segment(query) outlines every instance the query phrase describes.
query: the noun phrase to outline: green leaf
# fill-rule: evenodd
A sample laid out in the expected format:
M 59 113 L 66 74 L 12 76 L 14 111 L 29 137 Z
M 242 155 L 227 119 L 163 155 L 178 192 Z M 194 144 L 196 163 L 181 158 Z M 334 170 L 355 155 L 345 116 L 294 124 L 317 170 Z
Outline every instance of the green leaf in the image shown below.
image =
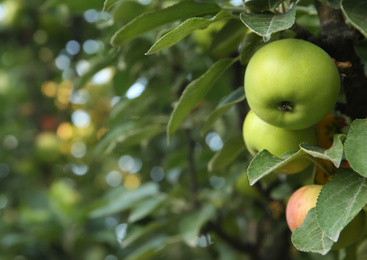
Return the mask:
M 160 234 L 149 240 L 147 242 L 136 248 L 125 258 L 123 259 L 128 260 L 140 260 L 153 259 L 153 257 L 161 253 L 161 251 L 165 248 L 167 240 L 167 236 L 165 235 Z
M 358 55 L 362 60 L 367 61 L 367 39 L 364 39 L 360 41 L 354 45 L 355 50 Z
M 241 133 L 240 135 L 233 137 L 227 142 L 224 145 L 222 149 L 215 154 L 209 162 L 208 165 L 208 170 L 211 171 L 221 169 L 225 167 L 231 163 L 241 152 L 245 150 L 245 146 L 242 135 Z
M 245 98 L 244 88 L 243 87 L 239 87 L 234 91 L 227 96 L 223 98 L 217 106 L 211 113 L 205 123 L 201 132 L 201 135 L 204 135 L 210 128 L 218 118 L 219 118 L 232 107 L 237 103 L 238 103 L 244 100 Z
M 148 51 L 145 55 L 149 55 L 157 52 L 161 50 L 169 47 L 173 45 L 194 31 L 198 29 L 206 27 L 213 23 L 223 19 L 228 19 L 234 16 L 227 11 L 221 10 L 217 15 L 210 19 L 198 17 L 191 18 L 185 21 L 173 30 L 169 32 L 162 37 L 156 42 L 154 44 Z
M 134 226 L 126 224 L 126 226 L 127 230 L 126 235 L 121 242 L 121 247 L 124 248 L 129 246 L 136 242 L 141 238 L 143 238 L 148 235 L 152 233 L 156 233 L 164 226 L 164 222 L 151 221 L 149 224 L 145 225 L 142 227 L 138 226 Z M 129 228 L 132 227 L 132 229 Z
M 288 29 L 293 26 L 295 20 L 296 11 L 295 4 L 288 12 L 284 13 L 273 13 L 267 12 L 255 14 L 240 13 L 240 17 L 242 21 L 246 26 L 257 34 L 263 37 L 265 42 L 266 41 L 270 40 L 272 34 L 276 32 Z
M 238 51 L 238 47 L 244 37 L 248 31 L 248 29 L 240 20 L 236 19 L 231 19 L 217 32 L 215 33 L 212 41 L 210 45 L 210 49 L 212 53 L 219 57 L 229 55 Z
M 342 169 L 334 175 L 331 180 L 327 182 L 321 191 L 316 206 L 317 218 L 320 226 L 327 236 L 334 241 L 337 241 L 340 233 L 343 229 L 360 211 L 367 203 L 367 180 L 350 169 Z
M 115 141 L 121 146 L 128 146 L 137 144 L 143 141 L 144 140 L 148 140 L 152 138 L 160 133 L 164 132 L 164 128 L 162 125 L 154 124 L 153 125 L 149 125 L 142 127 L 137 128 L 139 129 L 132 129 L 128 131 L 120 133 L 118 137 Z
M 146 199 L 136 204 L 132 210 L 128 218 L 128 222 L 132 223 L 133 222 L 137 221 L 145 217 L 155 210 L 155 209 L 165 201 L 167 197 L 163 194 L 160 194 L 156 196 L 151 198 Z
M 92 210 L 89 214 L 90 218 L 95 218 L 102 217 L 110 215 L 121 212 L 134 206 L 138 202 L 145 198 L 150 197 L 158 193 L 159 189 L 158 184 L 151 182 L 143 184 L 134 190 L 129 190 L 124 188 L 116 189 L 113 194 L 113 196 L 107 196 L 107 199 L 103 199 L 103 205 Z
M 269 4 L 269 7 L 272 9 L 276 8 L 280 4 L 286 0 L 268 0 Z
M 301 226 L 300 226 L 293 231 L 291 239 L 293 244 L 299 251 L 319 253 L 323 255 L 327 254 L 330 250 L 334 242 L 327 236 L 325 234 L 317 222 L 316 209 L 315 207 L 309 210 L 305 219 Z
M 213 64 L 202 76 L 197 79 L 193 81 L 186 87 L 173 111 L 170 117 L 167 127 L 167 137 L 169 141 L 172 135 L 178 128 L 181 123 L 184 119 L 197 104 L 208 92 L 215 82 L 219 79 L 223 72 L 227 70 L 233 63 L 237 61 L 237 58 L 233 59 L 229 59 L 220 60 Z
M 103 7 L 103 11 L 106 11 L 112 6 L 116 3 L 122 0 L 105 0 L 104 3 Z
M 266 150 L 262 150 L 253 158 L 249 165 L 247 172 L 250 184 L 251 185 L 255 184 L 258 180 L 267 175 L 271 173 L 277 169 L 280 168 L 288 163 L 293 160 L 306 155 L 306 154 L 303 150 L 280 157 L 275 156 Z
M 263 41 L 263 39 L 258 35 L 252 32 L 249 32 L 245 37 L 241 45 L 240 56 L 240 61 L 242 65 L 246 65 L 249 61 L 253 54 L 255 53 L 259 46 Z
M 221 10 L 217 4 L 210 2 L 204 3 L 200 3 L 192 1 L 182 1 L 177 4 L 167 7 L 167 8 L 149 12 L 143 14 L 137 17 L 129 23 L 125 25 L 114 34 L 111 40 L 111 44 L 114 46 L 120 46 L 124 45 L 135 38 L 152 30 L 161 26 L 181 19 L 185 19 L 190 17 L 197 16 L 205 15 L 217 12 Z
M 192 212 L 191 212 L 183 218 L 179 224 L 179 229 L 184 241 L 190 246 L 193 247 L 197 245 L 197 239 L 199 235 L 200 231 L 204 224 L 205 224 L 210 220 L 214 218 L 215 214 L 215 207 L 211 204 L 205 204 L 199 209 Z
M 357 119 L 352 122 L 345 142 L 345 155 L 347 160 L 352 168 L 353 169 L 362 176 L 367 177 L 367 134 L 366 136 L 367 130 L 367 119 Z
M 325 149 L 318 146 L 311 145 L 307 143 L 304 143 L 300 145 L 301 149 L 314 157 L 323 159 L 328 160 L 329 160 L 338 168 L 343 158 L 344 149 L 343 144 L 343 140 L 345 139 L 345 135 L 343 134 L 336 134 L 335 136 L 334 134 L 333 144 L 329 149 Z
M 366 38 L 367 36 L 367 18 L 366 20 L 367 14 L 367 0 L 346 0 L 348 1 L 343 0 L 341 4 L 342 9 L 347 18 L 348 18 L 355 28 L 359 30 Z

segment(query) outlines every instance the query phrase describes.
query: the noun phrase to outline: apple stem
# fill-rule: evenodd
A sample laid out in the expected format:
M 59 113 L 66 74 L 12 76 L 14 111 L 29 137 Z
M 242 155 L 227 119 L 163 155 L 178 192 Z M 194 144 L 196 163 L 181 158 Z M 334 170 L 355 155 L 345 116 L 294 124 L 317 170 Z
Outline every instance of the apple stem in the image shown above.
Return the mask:
M 327 176 L 331 176 L 332 174 L 322 165 L 318 162 L 312 157 L 308 156 L 306 157 L 310 160 L 324 172 Z
M 291 102 L 288 101 L 284 101 L 282 102 L 278 105 L 278 109 L 282 111 L 289 112 L 293 110 L 293 107 Z

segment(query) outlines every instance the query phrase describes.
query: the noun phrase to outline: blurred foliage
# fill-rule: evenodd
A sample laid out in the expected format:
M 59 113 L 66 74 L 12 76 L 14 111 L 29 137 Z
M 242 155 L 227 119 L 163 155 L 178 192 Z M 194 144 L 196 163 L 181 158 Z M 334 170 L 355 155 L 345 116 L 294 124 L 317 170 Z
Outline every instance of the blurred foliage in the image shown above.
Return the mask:
M 253 34 L 246 34 L 249 30 L 237 20 L 220 20 L 187 36 L 171 47 L 150 55 L 144 55 L 159 38 L 177 26 L 176 22 L 166 24 L 133 38 L 123 46 L 111 47 L 111 39 L 128 22 L 145 12 L 162 9 L 180 1 L 137 1 L 129 0 L 105 1 L 13 0 L 2 0 L 0 6 L 0 260 L 17 259 L 85 259 L 89 260 L 142 259 L 214 259 L 223 260 L 252 259 L 276 259 L 287 254 L 288 259 L 332 259 L 331 257 L 298 252 L 291 244 L 290 235 L 284 219 L 284 208 L 287 199 L 295 188 L 312 181 L 311 174 L 300 173 L 292 176 L 268 176 L 255 186 L 249 186 L 246 171 L 251 156 L 245 150 L 240 136 L 242 123 L 246 110 L 242 89 L 244 68 L 238 61 L 229 69 L 221 71 L 221 76 L 212 82 L 208 77 L 200 78 L 212 86 L 187 115 L 182 114 L 182 121 L 167 139 L 166 129 L 172 112 L 187 85 L 196 86 L 195 81 L 225 58 L 231 61 L 241 51 L 243 62 L 261 44 L 261 38 Z M 319 37 L 319 25 L 314 7 L 307 0 L 297 13 L 297 21 Z M 237 14 L 242 10 L 242 1 L 215 1 Z M 217 6 L 207 3 L 213 10 L 202 13 L 214 16 Z M 251 52 L 239 49 L 242 40 Z M 226 156 L 225 151 L 236 151 Z

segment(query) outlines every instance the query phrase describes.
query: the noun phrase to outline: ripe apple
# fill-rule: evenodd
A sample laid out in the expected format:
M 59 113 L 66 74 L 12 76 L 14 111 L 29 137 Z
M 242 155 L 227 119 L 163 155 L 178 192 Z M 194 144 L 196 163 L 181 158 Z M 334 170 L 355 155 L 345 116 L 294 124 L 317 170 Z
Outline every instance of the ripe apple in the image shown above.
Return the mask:
M 302 224 L 307 214 L 310 209 L 316 206 L 317 199 L 321 190 L 324 185 L 308 185 L 300 188 L 293 193 L 288 202 L 286 208 L 286 219 L 288 226 L 292 232 Z M 338 241 L 333 245 L 332 249 L 336 250 L 344 248 L 352 244 L 357 241 L 363 232 L 365 227 L 366 217 L 364 210 L 361 210 L 356 216 L 340 233 Z
M 335 104 L 340 90 L 340 77 L 336 66 L 327 53 L 317 46 L 306 41 L 295 39 L 284 39 L 269 43 L 257 51 L 250 60 L 245 73 L 244 86 L 247 100 L 251 110 L 263 120 L 270 124 L 279 127 L 293 130 L 298 129 L 303 129 L 312 126 L 321 120 L 331 111 Z
M 321 185 L 308 185 L 300 188 L 293 193 L 290 198 L 287 204 L 286 209 L 286 220 L 289 228 L 292 232 L 298 227 L 302 224 L 307 214 L 310 209 L 316 206 L 317 199 L 320 192 L 323 186 Z
M 287 152 L 295 151 L 299 151 L 299 144 L 306 142 L 313 145 L 317 144 L 317 138 L 315 130 L 313 127 L 299 130 L 289 130 L 273 126 L 260 119 L 254 112 L 250 110 L 245 119 L 243 125 L 243 136 L 245 144 L 249 152 L 253 155 L 264 149 L 268 150 L 271 153 L 276 156 L 279 156 Z M 288 163 L 288 164 L 277 170 L 277 172 L 282 173 L 291 174 L 299 172 L 303 170 L 312 162 L 306 158 L 299 158 Z

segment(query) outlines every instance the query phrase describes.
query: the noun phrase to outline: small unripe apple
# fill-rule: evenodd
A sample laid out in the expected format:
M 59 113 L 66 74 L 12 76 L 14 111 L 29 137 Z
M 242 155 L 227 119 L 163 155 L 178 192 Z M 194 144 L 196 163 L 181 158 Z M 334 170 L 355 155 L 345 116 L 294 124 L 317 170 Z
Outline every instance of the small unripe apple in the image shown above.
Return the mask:
M 302 224 L 307 214 L 310 209 L 316 206 L 317 199 L 320 192 L 323 186 L 321 185 L 308 185 L 300 188 L 293 193 L 290 198 L 287 204 L 286 209 L 286 220 L 289 228 L 292 232 L 298 227 Z
M 271 153 L 276 156 L 280 156 L 286 152 L 297 151 L 300 149 L 299 144 L 306 142 L 313 145 L 317 144 L 317 138 L 315 130 L 313 127 L 299 130 L 289 130 L 273 126 L 260 119 L 256 114 L 251 111 L 249 111 L 244 121 L 243 128 L 243 136 L 245 144 L 249 152 L 254 155 L 264 149 L 268 150 Z M 286 165 L 275 171 L 279 173 L 291 174 L 299 172 L 305 169 L 310 165 L 311 161 L 306 158 L 299 158 L 290 162 Z

